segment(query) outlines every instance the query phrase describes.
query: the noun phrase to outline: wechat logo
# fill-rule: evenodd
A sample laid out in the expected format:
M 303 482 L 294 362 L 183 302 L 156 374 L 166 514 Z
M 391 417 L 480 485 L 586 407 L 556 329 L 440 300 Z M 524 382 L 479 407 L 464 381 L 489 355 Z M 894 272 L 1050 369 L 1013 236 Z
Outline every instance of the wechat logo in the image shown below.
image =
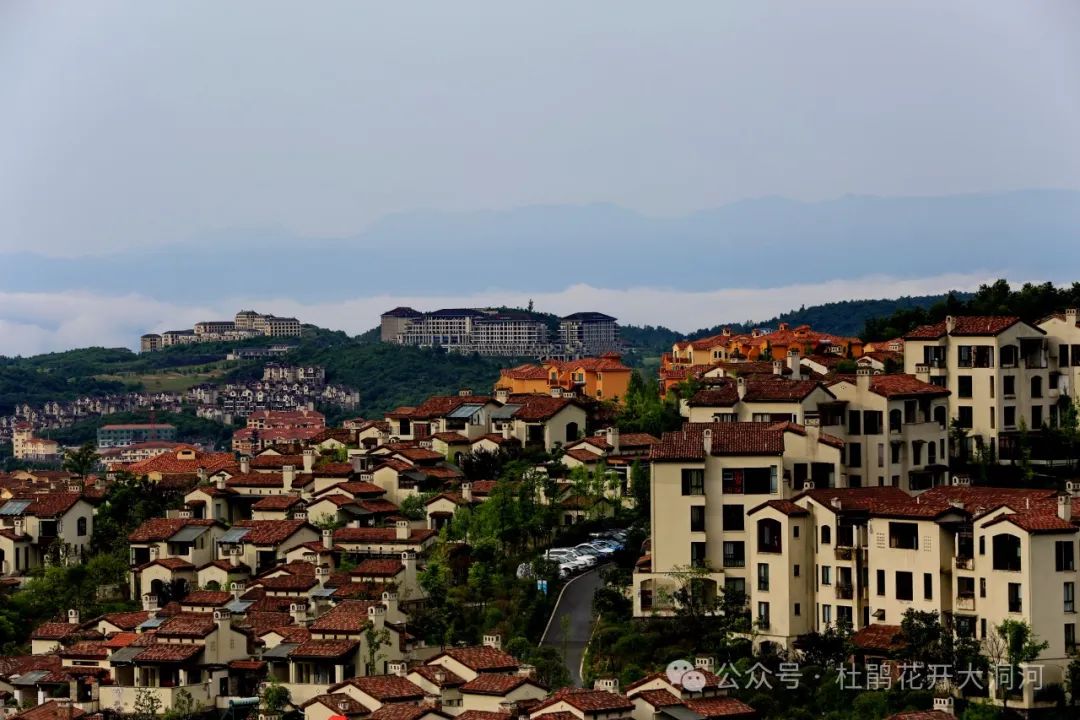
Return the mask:
M 684 689 L 691 692 L 700 692 L 705 688 L 707 681 L 703 673 L 697 670 L 689 661 L 680 659 L 670 662 L 666 669 L 667 678 L 672 685 L 680 685 Z

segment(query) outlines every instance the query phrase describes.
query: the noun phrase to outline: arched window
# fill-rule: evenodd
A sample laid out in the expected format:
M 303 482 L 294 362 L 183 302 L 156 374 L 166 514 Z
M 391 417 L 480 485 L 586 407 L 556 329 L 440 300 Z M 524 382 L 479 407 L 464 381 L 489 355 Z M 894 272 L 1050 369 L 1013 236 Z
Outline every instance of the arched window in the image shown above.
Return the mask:
M 573 442 L 578 439 L 579 427 L 576 422 L 571 422 L 566 425 L 566 442 Z
M 827 525 L 823 525 L 821 529 L 821 544 L 826 545 L 831 544 L 831 526 Z
M 902 411 L 899 409 L 894 409 L 889 412 L 889 431 L 900 431 L 902 424 Z
M 758 521 L 757 526 L 757 543 L 759 552 L 774 553 L 782 553 L 781 525 L 779 521 L 772 519 L 763 519 Z
M 1043 380 L 1041 376 L 1033 376 L 1030 381 L 1031 397 L 1034 398 L 1042 398 L 1043 394 Z
M 87 518 L 83 517 L 79 517 L 77 521 L 77 526 L 76 531 L 77 537 L 85 537 L 88 533 L 88 525 Z
M 993 561 L 993 570 L 1019 571 L 1022 569 L 1021 554 L 1021 542 L 1019 537 L 1009 534 L 1001 534 L 993 537 L 992 543 Z

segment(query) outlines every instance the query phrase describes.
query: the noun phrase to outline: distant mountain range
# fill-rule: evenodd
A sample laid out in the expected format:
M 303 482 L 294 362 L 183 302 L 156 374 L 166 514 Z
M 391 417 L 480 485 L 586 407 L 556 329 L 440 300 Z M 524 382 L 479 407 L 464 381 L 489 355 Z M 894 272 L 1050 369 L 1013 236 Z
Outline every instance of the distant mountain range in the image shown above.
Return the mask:
M 179 245 L 68 259 L 46 258 L 31 251 L 0 255 L 0 289 L 7 291 L 49 291 L 138 292 L 162 300 L 189 300 L 195 297 L 287 297 L 306 302 L 388 294 L 462 294 L 496 287 L 547 292 L 578 283 L 607 288 L 670 287 L 693 291 L 730 287 L 776 287 L 874 275 L 908 278 L 981 270 L 1017 278 L 1061 279 L 1080 264 L 1080 190 L 1025 190 L 1011 193 L 892 198 L 852 196 L 812 204 L 774 197 L 748 201 L 674 218 L 650 217 L 612 205 L 536 206 L 508 210 L 463 213 L 419 211 L 388 216 L 352 238 L 310 239 L 275 231 L 224 231 Z

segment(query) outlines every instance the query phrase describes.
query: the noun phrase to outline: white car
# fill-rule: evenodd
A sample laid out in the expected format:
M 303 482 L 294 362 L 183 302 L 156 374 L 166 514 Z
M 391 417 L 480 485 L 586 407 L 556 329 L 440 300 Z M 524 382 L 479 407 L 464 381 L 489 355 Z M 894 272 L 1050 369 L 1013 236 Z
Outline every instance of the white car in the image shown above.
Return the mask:
M 572 549 L 568 548 L 556 548 L 548 551 L 546 555 L 548 559 L 571 565 L 576 569 L 585 569 L 595 565 L 595 558 L 579 553 Z
M 598 543 L 581 543 L 574 548 L 587 554 L 592 554 L 600 558 L 606 559 L 607 558 L 614 554 L 615 550 Z

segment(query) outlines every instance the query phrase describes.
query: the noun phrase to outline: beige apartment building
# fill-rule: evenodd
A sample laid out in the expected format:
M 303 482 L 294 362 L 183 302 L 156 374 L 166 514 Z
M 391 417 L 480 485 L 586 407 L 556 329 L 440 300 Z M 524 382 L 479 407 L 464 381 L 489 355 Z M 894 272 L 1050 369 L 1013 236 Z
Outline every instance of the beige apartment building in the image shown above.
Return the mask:
M 986 445 L 998 458 L 1011 456 L 1020 427 L 1036 428 L 1057 423 L 1058 388 L 1051 385 L 1050 346 L 1046 331 L 1011 316 L 951 316 L 941 322 L 916 328 L 905 337 L 905 372 L 949 390 L 949 417 L 969 432 L 969 450 Z
M 1075 398 L 1080 384 L 1080 310 L 1073 308 L 1051 315 L 1037 323 L 1038 327 L 1047 334 L 1052 368 L 1050 393 L 1052 397 L 1056 388 L 1059 395 Z M 1057 373 L 1056 379 L 1053 371 Z
M 724 588 L 749 592 L 755 566 L 752 560 L 755 536 L 748 513 L 761 504 L 791 496 L 794 477 L 821 487 L 846 484 L 841 465 L 842 441 L 815 428 L 788 423 L 687 423 L 681 431 L 666 434 L 650 453 L 653 461 L 650 554 L 641 559 L 633 577 L 635 615 L 668 614 L 674 609 L 671 596 L 692 569 L 704 569 L 703 591 L 712 597 Z

